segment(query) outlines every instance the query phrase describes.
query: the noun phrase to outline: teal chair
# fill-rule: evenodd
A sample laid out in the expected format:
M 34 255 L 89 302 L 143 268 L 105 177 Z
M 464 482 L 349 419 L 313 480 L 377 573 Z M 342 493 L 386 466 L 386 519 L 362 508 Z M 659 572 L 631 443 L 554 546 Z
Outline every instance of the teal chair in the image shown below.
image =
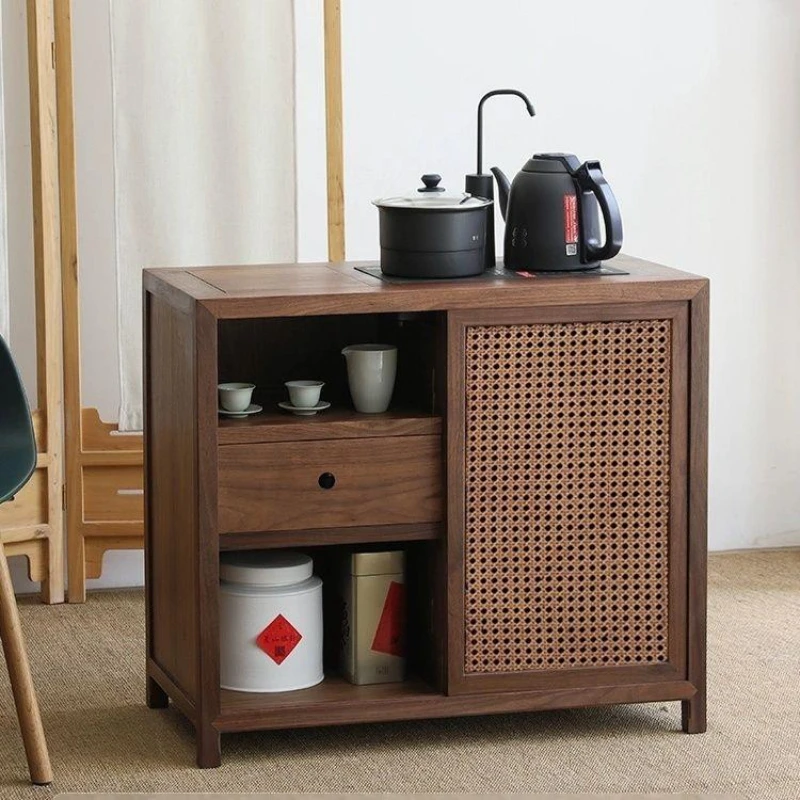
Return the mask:
M 0 634 L 29 768 L 31 780 L 34 784 L 49 784 L 52 780 L 52 773 L 38 705 L 32 681 L 8 564 L 3 547 L 0 542 Z M 31 417 L 23 385 L 6 342 L 0 337 L 0 504 L 13 499 L 14 495 L 27 483 L 35 469 L 37 454 Z

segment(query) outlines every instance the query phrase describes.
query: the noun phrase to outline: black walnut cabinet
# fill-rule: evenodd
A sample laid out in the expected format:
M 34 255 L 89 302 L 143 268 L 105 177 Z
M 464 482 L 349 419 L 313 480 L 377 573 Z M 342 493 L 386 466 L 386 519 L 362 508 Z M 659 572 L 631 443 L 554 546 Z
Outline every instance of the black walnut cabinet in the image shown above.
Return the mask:
M 144 277 L 147 696 L 150 707 L 164 707 L 171 698 L 197 729 L 197 763 L 206 768 L 220 764 L 220 734 L 238 731 L 672 700 L 681 701 L 683 730 L 702 733 L 706 725 L 706 506 L 708 282 L 702 278 L 621 255 L 614 263 L 630 274 L 598 277 L 567 276 L 388 284 L 343 264 L 147 270 Z M 290 546 L 310 553 L 324 581 L 350 547 L 365 545 L 405 548 L 408 562 L 408 680 L 396 684 L 353 686 L 338 676 L 337 654 L 326 650 L 326 679 L 312 689 L 276 694 L 236 693 L 219 689 L 219 555 L 225 550 Z M 352 412 L 340 349 L 359 340 L 398 343 L 400 363 L 392 409 L 379 416 Z M 313 418 L 296 418 L 277 411 L 285 379 L 323 378 L 332 409 Z M 219 419 L 215 385 L 225 380 L 251 380 L 265 412 L 242 420 Z M 335 625 L 336 608 L 325 596 L 326 625 Z M 336 483 L 327 490 L 319 476 L 331 473 Z

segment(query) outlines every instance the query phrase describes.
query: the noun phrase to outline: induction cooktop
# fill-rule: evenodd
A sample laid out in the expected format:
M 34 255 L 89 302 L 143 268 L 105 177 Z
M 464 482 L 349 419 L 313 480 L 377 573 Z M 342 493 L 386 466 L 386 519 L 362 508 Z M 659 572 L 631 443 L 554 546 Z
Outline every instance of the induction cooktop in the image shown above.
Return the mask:
M 429 283 L 438 281 L 455 282 L 476 282 L 504 280 L 517 281 L 535 279 L 542 279 L 546 280 L 570 278 L 590 278 L 624 275 L 630 274 L 627 271 L 605 265 L 589 270 L 533 272 L 519 272 L 506 269 L 501 265 L 486 270 L 479 275 L 469 277 L 447 278 L 412 278 L 391 276 L 382 273 L 379 266 L 358 266 L 353 269 L 388 283 L 397 284 L 420 283 Z

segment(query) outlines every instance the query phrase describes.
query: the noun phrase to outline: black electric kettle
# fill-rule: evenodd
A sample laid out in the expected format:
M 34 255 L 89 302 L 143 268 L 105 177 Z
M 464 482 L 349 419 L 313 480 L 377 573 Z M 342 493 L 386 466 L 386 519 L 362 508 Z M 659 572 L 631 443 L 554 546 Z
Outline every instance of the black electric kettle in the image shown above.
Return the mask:
M 497 166 L 491 169 L 497 181 L 499 205 L 506 224 L 504 243 L 504 262 L 507 269 L 518 271 L 557 271 L 586 270 L 599 267 L 602 260 L 612 258 L 620 251 L 622 243 L 622 223 L 618 204 L 604 176 L 598 161 L 588 161 L 582 164 L 576 156 L 562 153 L 535 154 L 511 182 Z M 602 213 L 605 230 L 605 243 L 601 245 L 598 205 Z

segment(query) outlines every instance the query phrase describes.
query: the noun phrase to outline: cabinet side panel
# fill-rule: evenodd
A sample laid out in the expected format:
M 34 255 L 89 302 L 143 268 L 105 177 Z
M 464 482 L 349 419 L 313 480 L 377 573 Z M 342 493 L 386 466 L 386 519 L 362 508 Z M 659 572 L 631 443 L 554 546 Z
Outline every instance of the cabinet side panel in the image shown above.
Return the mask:
M 691 359 L 689 426 L 689 518 L 688 573 L 689 592 L 688 603 L 688 677 L 698 692 L 691 702 L 684 703 L 683 714 L 684 731 L 695 733 L 706 731 L 707 541 L 708 400 L 709 340 L 709 288 L 706 284 L 691 303 L 690 355 Z
M 148 654 L 190 699 L 196 699 L 198 632 L 196 601 L 197 519 L 195 436 L 194 317 L 171 306 L 160 297 L 148 293 L 146 301 L 145 372 L 145 499 Z

